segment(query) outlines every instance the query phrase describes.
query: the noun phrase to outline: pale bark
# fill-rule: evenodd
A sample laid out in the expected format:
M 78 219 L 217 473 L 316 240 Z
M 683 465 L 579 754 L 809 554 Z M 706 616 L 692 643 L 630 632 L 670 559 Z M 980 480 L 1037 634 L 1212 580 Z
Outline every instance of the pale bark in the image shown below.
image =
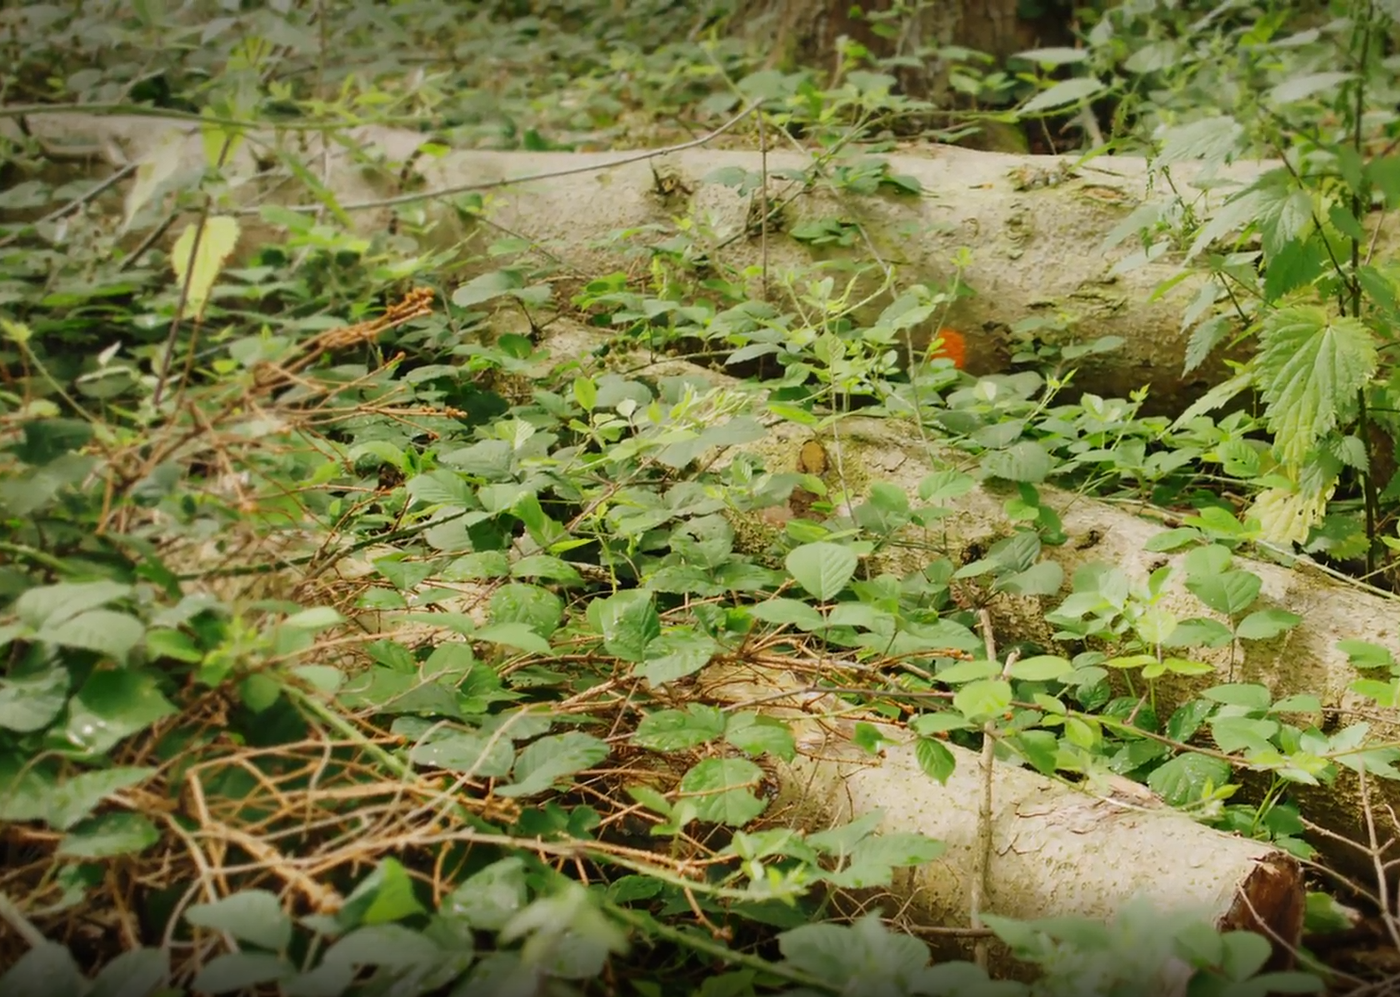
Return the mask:
M 919 767 L 911 736 L 905 729 L 851 714 L 851 707 L 832 696 L 806 692 L 798 677 L 780 670 L 736 668 L 704 676 L 704 696 L 736 704 L 759 702 L 765 714 L 783 717 L 797 737 L 798 755 L 791 764 L 777 764 L 781 788 L 771 816 L 784 825 L 819 831 L 881 810 L 883 832 L 917 832 L 944 843 L 945 853 L 930 863 L 902 870 L 886 897 L 888 912 L 912 927 L 968 927 L 980 852 L 990 843 L 980 912 L 1027 920 L 1078 916 L 1109 923 L 1134 899 L 1146 900 L 1160 914 L 1195 914 L 1223 929 L 1249 928 L 1286 943 L 1276 951 L 1281 962 L 1301 932 L 1304 894 L 1300 864 L 1275 847 L 1214 831 L 1169 808 L 1131 782 L 1096 795 L 1022 769 L 996 762 L 988 775 L 975 753 L 950 745 L 956 766 L 944 784 L 938 783 Z M 1134 966 L 1147 994 L 1174 993 L 1180 980 L 1169 963 Z M 877 758 L 853 744 L 856 719 L 872 725 L 886 742 Z M 991 819 L 984 827 L 978 805 L 990 778 Z M 1000 952 L 998 975 L 1015 972 Z M 951 956 L 954 945 L 937 946 Z
M 514 153 L 462 151 L 434 157 L 417 153 L 424 136 L 403 130 L 364 128 L 349 132 L 352 146 L 383 158 L 382 168 L 356 164 L 340 144 L 324 150 L 314 134 L 250 134 L 223 169 L 244 228 L 240 253 L 283 236 L 257 219 L 257 204 L 309 200 L 300 184 L 252 179 L 260 171 L 255 153 L 281 147 L 316 165 L 360 232 L 386 240 L 402 164 L 410 163 L 426 194 L 470 188 L 487 198 L 483 220 L 458 215 L 454 195 L 423 199 L 432 228 L 420 247 L 451 250 L 464 264 L 462 275 L 511 264 L 511 257 L 480 258 L 482 251 L 508 234 L 528 239 L 554 268 L 559 302 L 582 280 L 645 267 L 651 246 L 676 232 L 678 219 L 691 219 L 696 247 L 721 274 L 764 266 L 780 307 L 792 302 L 783 282 L 791 276 L 800 292 L 815 262 L 854 261 L 871 265 L 853 300 L 876 289 L 886 267 L 903 283 L 969 289 L 939 320 L 970 338 L 969 369 L 981 372 L 1002 369 L 1013 347 L 1010 327 L 1027 318 L 1062 318 L 1070 322 L 1066 342 L 1117 334 L 1127 341 L 1120 351 L 1084 362 L 1076 387 L 1117 398 L 1148 384 L 1160 410 L 1198 393 L 1223 373 L 1218 358 L 1183 378 L 1182 361 L 1188 334 L 1181 321 L 1202 280 L 1191 278 L 1158 299 L 1151 294 L 1161 281 L 1176 274 L 1179 258 L 1170 256 L 1117 274 L 1113 268 L 1135 251 L 1133 238 L 1104 251 L 1105 236 L 1141 204 L 1171 195 L 1152 185 L 1143 159 L 1102 156 L 1072 173 L 1069 158 L 1013 156 L 934 146 L 885 157 L 891 173 L 914 177 L 925 191 L 921 197 L 804 191 L 800 184 L 773 174 L 811 166 L 809 155 L 781 148 L 768 154 L 695 148 L 613 167 L 629 153 Z M 171 182 L 196 177 L 206 155 L 203 139 L 190 125 L 146 118 L 49 114 L 28 117 L 29 128 L 53 149 L 66 145 L 101 150 L 108 161 L 178 163 Z M 767 165 L 770 198 L 787 204 L 764 239 L 750 214 L 754 197 L 705 179 L 724 167 L 758 173 Z M 811 247 L 784 234 L 806 221 L 838 219 L 854 226 L 851 245 Z M 1200 194 L 1190 184 L 1201 171 L 1180 163 L 1172 170 L 1174 187 L 1192 199 L 1196 217 L 1207 218 L 1229 189 Z M 1268 164 L 1237 164 L 1224 174 L 1246 180 Z M 890 298 L 877 295 L 856 317 L 873 318 Z M 111 193 L 108 208 L 116 215 L 129 180 Z M 159 222 L 161 212 L 147 208 L 134 228 Z M 934 324 L 916 331 L 916 347 L 932 338 Z M 960 269 L 954 257 L 970 249 L 969 263 Z M 542 177 L 501 187 L 504 181 Z

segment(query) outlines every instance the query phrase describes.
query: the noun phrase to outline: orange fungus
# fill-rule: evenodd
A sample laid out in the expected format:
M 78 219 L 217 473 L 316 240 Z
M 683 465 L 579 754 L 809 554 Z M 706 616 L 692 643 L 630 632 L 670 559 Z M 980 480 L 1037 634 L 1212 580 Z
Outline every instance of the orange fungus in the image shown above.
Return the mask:
M 966 356 L 966 341 L 964 336 L 955 330 L 946 327 L 940 329 L 934 345 L 929 352 L 929 358 L 946 357 L 952 360 L 955 367 L 962 370 L 965 366 Z

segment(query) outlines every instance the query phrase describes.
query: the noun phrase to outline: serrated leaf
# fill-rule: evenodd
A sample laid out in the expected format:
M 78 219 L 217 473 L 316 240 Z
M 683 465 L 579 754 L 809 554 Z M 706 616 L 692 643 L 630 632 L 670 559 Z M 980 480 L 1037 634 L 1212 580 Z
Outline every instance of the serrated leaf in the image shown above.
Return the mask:
M 157 843 L 160 836 L 154 824 L 143 815 L 127 812 L 114 812 L 105 814 L 82 823 L 67 835 L 58 845 L 57 854 L 68 857 L 94 859 L 136 854 Z
M 293 976 L 296 971 L 292 965 L 276 955 L 251 952 L 236 952 L 217 955 L 202 967 L 191 983 L 192 988 L 199 992 L 213 994 L 235 993 L 249 990 Z
M 1297 306 L 1281 309 L 1269 315 L 1264 322 L 1257 357 L 1258 383 L 1266 405 L 1266 420 L 1275 437 L 1275 447 L 1282 461 L 1300 465 L 1325 433 L 1355 417 L 1358 391 L 1375 375 L 1379 355 L 1372 334 L 1361 321 L 1350 317 L 1332 318 L 1319 307 Z
M 201 316 L 219 273 L 237 245 L 241 229 L 236 218 L 229 216 L 214 216 L 206 219 L 201 227 L 199 222 L 191 222 L 180 235 L 171 250 L 170 260 L 178 282 L 184 286 L 187 312 L 197 318 Z
M 1085 101 L 1097 95 L 1105 89 L 1105 85 L 1097 79 L 1090 77 L 1077 77 L 1057 83 L 1038 94 L 1021 107 L 1018 113 L 1022 115 L 1034 114 Z
M 1239 149 L 1245 134 L 1244 128 L 1232 117 L 1223 115 L 1203 119 L 1183 125 L 1165 129 L 1159 134 L 1160 150 L 1155 161 L 1161 165 L 1190 160 L 1226 161 Z
M 763 812 L 767 804 L 753 794 L 752 789 L 762 783 L 763 771 L 754 762 L 741 758 L 710 758 L 697 763 L 683 776 L 680 785 L 680 792 L 694 804 L 697 819 L 734 826 L 743 826 Z
M 532 743 L 522 750 L 514 768 L 514 783 L 506 786 L 496 786 L 496 795 L 507 797 L 529 796 L 548 790 L 559 780 L 592 767 L 607 758 L 611 750 L 607 743 L 591 735 L 576 731 L 544 737 Z
M 85 997 L 89 987 L 73 957 L 65 946 L 55 942 L 44 940 L 21 955 L 0 977 L 0 991 L 8 995 L 43 995 L 47 997 Z
M 847 546 L 821 541 L 796 547 L 786 558 L 786 567 L 796 581 L 815 598 L 827 602 L 841 592 L 854 574 L 858 563 L 857 555 Z
M 947 780 L 956 767 L 956 760 L 949 748 L 940 741 L 931 737 L 921 737 L 914 743 L 915 757 L 923 771 L 942 785 L 946 785 Z
M 1147 776 L 1147 785 L 1171 806 L 1182 806 L 1199 801 L 1207 784 L 1218 787 L 1228 784 L 1232 768 L 1227 761 L 1193 753 L 1187 753 L 1176 756 L 1154 770 Z
M 1343 84 L 1355 78 L 1355 73 L 1336 71 L 1325 71 L 1293 77 L 1273 87 L 1267 94 L 1267 99 L 1274 104 L 1287 104 L 1330 91 L 1334 94 Z
M 111 769 L 83 772 L 63 780 L 48 798 L 47 822 L 56 829 L 66 831 L 89 816 L 107 797 L 128 787 L 136 785 L 155 774 L 156 769 L 148 767 L 116 767 Z
M 169 957 L 164 950 L 153 948 L 141 948 L 122 952 L 104 966 L 94 982 L 86 997 L 148 997 L 159 992 L 169 973 Z M 5 991 L 13 994 L 20 991 Z M 45 993 L 53 992 L 45 988 Z
M 251 889 L 238 892 L 210 903 L 192 905 L 185 913 L 186 920 L 192 925 L 227 933 L 240 941 L 274 952 L 281 952 L 291 942 L 293 925 L 275 894 L 265 890 Z
M 632 737 L 633 743 L 652 750 L 667 752 L 687 750 L 721 737 L 725 730 L 725 716 L 718 708 L 700 704 L 693 704 L 686 710 L 662 710 L 649 714 L 642 719 Z
M 1054 468 L 1054 459 L 1043 446 L 1034 441 L 1025 440 L 1006 449 L 989 451 L 982 457 L 981 468 L 987 474 L 1010 481 L 1036 483 L 1043 481 Z
M 525 878 L 525 867 L 522 859 L 512 856 L 497 861 L 469 877 L 445 899 L 440 909 L 443 914 L 464 918 L 475 928 L 488 931 L 498 931 L 526 905 L 528 895 Z
M 701 631 L 687 627 L 663 634 L 648 644 L 645 650 L 646 660 L 635 670 L 654 688 L 693 674 L 703 669 L 720 649 L 718 643 Z
M 486 642 L 508 646 L 528 653 L 546 655 L 550 653 L 551 644 L 525 622 L 507 622 L 491 624 L 481 628 L 472 635 L 474 639 Z

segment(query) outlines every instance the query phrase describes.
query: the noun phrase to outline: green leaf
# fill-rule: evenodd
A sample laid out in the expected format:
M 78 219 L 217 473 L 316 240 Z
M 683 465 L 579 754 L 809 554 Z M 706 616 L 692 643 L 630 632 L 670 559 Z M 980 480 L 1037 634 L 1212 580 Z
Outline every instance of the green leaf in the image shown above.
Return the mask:
M 68 857 L 93 859 L 136 854 L 157 843 L 161 837 L 154 824 L 143 815 L 126 812 L 115 812 L 104 814 L 80 824 L 59 843 L 57 854 Z
M 1105 89 L 1105 85 L 1097 79 L 1090 77 L 1076 77 L 1055 84 L 1035 96 L 1019 109 L 1019 115 L 1035 114 L 1072 104 L 1077 104 L 1093 98 Z
M 1158 166 L 1191 160 L 1205 160 L 1213 162 L 1223 162 L 1232 156 L 1241 145 L 1245 137 L 1245 129 L 1231 116 L 1222 115 L 1200 119 L 1184 125 L 1168 128 L 1160 133 L 1160 152 L 1154 161 Z
M 66 732 L 67 739 L 73 745 L 95 754 L 105 753 L 126 738 L 177 712 L 175 706 L 158 690 L 156 677 L 147 673 L 128 669 L 97 671 L 91 674 L 81 691 L 70 701 Z
M 1298 615 L 1281 609 L 1267 609 L 1251 613 L 1242 620 L 1237 630 L 1237 635 L 1242 639 L 1259 640 L 1272 638 L 1296 626 L 1303 619 Z
M 752 789 L 762 783 L 763 771 L 754 762 L 741 758 L 708 758 L 696 764 L 682 778 L 679 791 L 694 805 L 697 819 L 732 826 L 742 826 L 761 814 L 767 804 L 753 794 Z
M 1226 785 L 1230 779 L 1231 768 L 1228 762 L 1194 753 L 1185 753 L 1172 758 L 1149 774 L 1147 780 L 1148 786 L 1172 806 L 1182 806 L 1199 801 L 1207 785 L 1218 787 Z
M 1046 479 L 1054 468 L 1055 461 L 1046 449 L 1038 442 L 1024 440 L 1006 449 L 989 451 L 982 457 L 981 468 L 986 474 L 1011 481 L 1037 483 Z
M 94 609 L 66 620 L 60 625 L 49 624 L 36 632 L 33 639 L 63 647 L 92 651 L 124 662 L 132 648 L 140 642 L 145 632 L 143 624 L 130 614 L 104 609 Z
M 438 768 L 456 772 L 468 772 L 480 778 L 499 778 L 509 773 L 515 761 L 514 746 L 508 738 L 500 737 L 492 738 L 480 733 L 455 731 L 431 741 L 414 745 L 408 756 L 415 765 Z
M 497 795 L 507 797 L 531 796 L 546 791 L 560 780 L 592 767 L 608 757 L 611 749 L 603 740 L 581 732 L 573 731 L 539 739 L 522 750 L 514 768 L 514 784 L 494 788 Z
M 858 557 L 849 547 L 823 541 L 799 546 L 789 553 L 785 563 L 789 572 L 798 583 L 815 598 L 822 601 L 829 601 L 842 591 L 853 575 L 858 564 Z
M 1389 649 L 1381 645 L 1357 639 L 1344 639 L 1337 642 L 1337 647 L 1348 655 L 1350 664 L 1354 667 L 1362 669 L 1379 668 L 1383 667 L 1393 669 L 1397 667 L 1394 657 Z
M 1258 596 L 1262 585 L 1260 577 L 1250 571 L 1230 570 L 1217 575 L 1190 579 L 1186 583 L 1186 587 L 1209 608 L 1229 616 L 1237 615 L 1252 605 Z
M 795 739 L 789 726 L 780 719 L 751 713 L 743 713 L 730 716 L 724 735 L 726 741 L 749 755 L 769 754 L 789 762 L 795 755 Z
M 1355 418 L 1358 391 L 1372 380 L 1378 366 L 1378 353 L 1372 334 L 1360 320 L 1348 317 L 1332 318 L 1321 307 L 1297 306 L 1277 310 L 1265 317 L 1256 361 L 1259 385 L 1266 405 L 1266 420 L 1281 460 L 1301 465 L 1323 435 Z
M 117 767 L 112 769 L 83 772 L 62 781 L 48 798 L 48 824 L 59 830 L 68 830 L 89 816 L 110 795 L 137 784 L 154 775 L 157 769 L 148 767 Z
M 1343 84 L 1356 78 L 1356 73 L 1341 71 L 1323 71 L 1291 77 L 1273 87 L 1267 94 L 1267 99 L 1274 104 L 1286 104 L 1296 102 L 1323 93 L 1330 99 L 1335 96 Z
M 169 972 L 168 954 L 160 949 L 143 947 L 121 953 L 105 965 L 94 981 L 86 997 L 148 997 L 158 993 Z
M 645 650 L 646 661 L 636 670 L 654 688 L 690 675 L 702 670 L 720 649 L 719 644 L 705 633 L 690 627 L 684 627 L 663 634 L 648 644 Z
M 236 952 L 217 955 L 202 967 L 190 984 L 194 991 L 213 994 L 239 993 L 292 977 L 297 972 L 293 966 L 279 957 L 271 954 L 247 952 Z
M 1067 659 L 1054 655 L 1037 655 L 1013 662 L 1011 670 L 1011 678 L 1024 681 L 1047 681 L 1057 679 L 1073 671 L 1075 666 Z
M 461 308 L 467 308 L 505 294 L 510 294 L 525 288 L 524 276 L 517 270 L 503 269 L 482 274 L 472 279 L 454 291 L 452 295 L 453 304 Z
M 57 718 L 67 701 L 70 676 L 68 669 L 58 666 L 53 666 L 43 670 L 0 680 L 0 727 L 21 733 L 29 733 L 45 729 Z
M 471 635 L 475 640 L 508 646 L 531 654 L 548 655 L 551 650 L 551 644 L 526 622 L 506 622 L 491 624 L 481 628 Z
M 596 599 L 588 605 L 587 617 L 602 635 L 605 649 L 611 654 L 633 663 L 644 662 L 647 645 L 661 634 L 660 620 L 655 608 L 652 594 L 643 590 L 634 589 L 623 591 L 605 599 Z
M 793 625 L 804 631 L 810 632 L 821 629 L 827 624 L 827 620 L 821 612 L 808 603 L 799 600 L 782 597 L 775 597 L 760 603 L 745 607 L 748 614 L 757 619 L 770 623 L 781 625 Z
M 345 929 L 361 926 L 392 923 L 424 913 L 424 908 L 415 895 L 414 882 L 402 865 L 394 858 L 384 858 L 373 872 L 358 884 L 336 916 L 337 922 Z
M 21 622 L 35 630 L 51 627 L 56 628 L 79 614 L 129 596 L 133 591 L 131 586 L 103 580 L 83 583 L 64 583 L 27 589 L 16 599 L 13 607 Z
M 942 785 L 946 785 L 947 780 L 956 767 L 956 760 L 949 748 L 940 740 L 930 737 L 921 737 L 916 740 L 914 747 L 916 759 L 924 772 Z
M 662 710 L 644 716 L 631 738 L 633 743 L 648 749 L 665 752 L 688 750 L 720 737 L 725 731 L 725 716 L 718 708 L 700 704 L 692 704 L 685 710 Z
M 65 946 L 55 942 L 44 940 L 20 956 L 0 978 L 0 991 L 8 995 L 42 995 L 46 997 L 87 997 L 88 984 L 72 955 Z
M 526 905 L 527 897 L 524 862 L 520 858 L 512 856 L 494 862 L 469 877 L 443 901 L 440 910 L 444 915 L 465 918 L 474 929 L 497 932 Z
M 1010 706 L 1012 699 L 1012 690 L 1009 682 L 999 679 L 987 679 L 972 682 L 962 687 L 955 695 L 953 701 L 954 707 L 971 721 L 984 720 L 1002 713 Z
M 291 942 L 293 925 L 275 894 L 261 889 L 251 889 L 238 892 L 210 903 L 192 905 L 185 913 L 186 920 L 192 925 L 227 933 L 240 941 L 274 952 L 280 952 Z

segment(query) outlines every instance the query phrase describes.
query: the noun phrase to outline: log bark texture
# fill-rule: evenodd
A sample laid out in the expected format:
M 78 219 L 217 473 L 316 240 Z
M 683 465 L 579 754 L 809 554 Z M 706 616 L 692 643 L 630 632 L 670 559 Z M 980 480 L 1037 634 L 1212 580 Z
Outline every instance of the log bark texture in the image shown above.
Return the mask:
M 748 273 L 751 291 L 760 293 L 762 268 L 780 306 L 802 291 L 815 263 L 843 283 L 853 263 L 869 264 L 852 300 L 876 289 L 883 273 L 892 268 L 901 282 L 958 288 L 962 295 L 931 327 L 917 330 L 915 347 L 926 344 L 941 323 L 969 338 L 969 370 L 1001 370 L 1014 346 L 1011 327 L 1027 318 L 1063 319 L 1069 329 L 1040 336 L 1078 342 L 1115 334 L 1127 341 L 1122 350 L 1086 361 L 1075 382 L 1080 388 L 1116 398 L 1150 385 L 1159 409 L 1177 408 L 1224 374 L 1219 357 L 1183 378 L 1184 312 L 1202 283 L 1189 278 L 1159 298 L 1151 294 L 1180 262 L 1170 254 L 1135 268 L 1115 270 L 1135 251 L 1133 238 L 1105 250 L 1105 236 L 1141 205 L 1172 195 L 1153 185 L 1143 159 L 1102 156 L 1076 169 L 1069 158 L 1006 155 L 935 146 L 885 157 L 890 173 L 917 179 L 922 195 L 856 194 L 791 178 L 814 163 L 809 154 L 782 149 L 768 153 L 691 148 L 665 155 L 589 153 L 420 152 L 425 136 L 405 130 L 362 128 L 347 133 L 353 151 L 313 134 L 247 133 L 221 172 L 229 179 L 228 206 L 244 225 L 240 253 L 284 236 L 258 219 L 261 205 L 309 200 L 298 184 L 266 180 L 264 170 L 277 151 L 323 166 L 329 189 L 360 231 L 381 247 L 447 250 L 462 264 L 461 276 L 510 264 L 511 256 L 482 258 L 484 249 L 509 235 L 529 241 L 533 258 L 554 268 L 559 302 L 585 280 L 620 271 L 644 272 L 656 244 L 677 234 L 684 220 L 697 255 L 723 275 Z M 204 138 L 193 125 L 151 118 L 34 113 L 26 118 L 30 131 L 51 149 L 94 150 L 92 178 L 110 174 L 116 164 L 159 164 L 166 178 L 157 195 L 196 181 L 207 157 Z M 1191 187 L 1203 171 L 1177 163 L 1172 178 L 1201 220 L 1223 201 L 1229 184 L 1206 193 Z M 769 199 L 782 205 L 765 238 L 755 219 L 756 196 L 719 181 L 767 175 Z M 845 225 L 846 243 L 813 244 L 792 237 L 805 224 L 832 221 Z M 130 223 L 127 241 L 138 243 L 140 228 L 161 222 L 163 196 L 152 196 Z M 422 211 L 423 237 L 389 236 L 399 210 Z M 1269 164 L 1245 163 L 1217 172 L 1216 179 L 1247 180 Z M 105 201 L 116 230 L 130 180 L 116 186 Z M 889 300 L 877 295 L 856 317 L 870 320 Z M 485 198 L 484 206 L 458 211 L 467 196 Z M 416 178 L 415 192 L 404 195 L 399 177 Z
M 877 758 L 854 744 L 851 706 L 829 695 L 803 692 L 804 682 L 777 669 L 736 669 L 705 675 L 705 697 L 733 703 L 760 702 L 764 711 L 788 721 L 797 737 L 798 755 L 791 764 L 779 764 L 780 794 L 771 814 L 784 825 L 819 831 L 882 810 L 884 832 L 917 832 L 942 841 L 947 851 L 932 863 L 908 869 L 894 882 L 889 912 L 916 927 L 967 927 L 976 878 L 985 878 L 981 912 L 1028 920 L 1069 915 L 1110 923 L 1133 900 L 1145 900 L 1162 915 L 1195 914 L 1223 929 L 1257 930 L 1276 940 L 1276 964 L 1287 965 L 1302 930 L 1304 890 L 1300 864 L 1278 848 L 1211 830 L 1142 793 L 1120 790 L 1097 796 L 1026 770 L 995 762 L 987 776 L 978 754 L 950 745 L 957 766 L 942 785 L 921 770 L 909 732 L 866 716 L 886 742 Z M 1149 994 L 1175 993 L 1179 979 L 1168 964 L 1133 966 Z M 984 826 L 978 806 L 990 778 L 991 820 Z M 983 877 L 979 852 L 991 846 Z M 999 976 L 1011 968 L 1001 952 Z M 943 955 L 954 955 L 958 945 L 944 944 Z M 789 698 L 775 700 L 775 690 L 789 690 Z

